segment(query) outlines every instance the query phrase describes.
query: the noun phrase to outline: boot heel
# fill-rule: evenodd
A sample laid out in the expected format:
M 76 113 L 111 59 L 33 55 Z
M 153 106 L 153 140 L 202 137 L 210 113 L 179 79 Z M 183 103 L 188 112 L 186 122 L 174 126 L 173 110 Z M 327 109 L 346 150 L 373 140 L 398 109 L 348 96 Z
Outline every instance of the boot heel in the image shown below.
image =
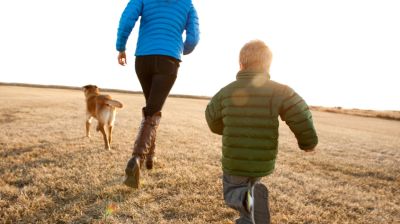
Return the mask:
M 126 178 L 124 182 L 125 185 L 132 188 L 139 188 L 140 184 L 140 159 L 135 157 L 129 161 L 127 166 L 125 170 L 126 176 Z
M 153 161 L 146 161 L 146 167 L 149 171 L 150 170 L 153 168 Z
M 156 161 L 156 157 L 150 157 L 152 158 L 147 158 L 145 164 L 147 169 L 149 170 L 153 169 L 154 162 Z

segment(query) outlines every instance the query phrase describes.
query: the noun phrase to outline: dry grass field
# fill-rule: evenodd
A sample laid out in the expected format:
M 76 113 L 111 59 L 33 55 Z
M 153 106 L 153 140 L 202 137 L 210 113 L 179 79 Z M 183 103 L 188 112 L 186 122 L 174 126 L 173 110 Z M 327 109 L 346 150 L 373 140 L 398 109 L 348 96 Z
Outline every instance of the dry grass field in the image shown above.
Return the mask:
M 371 110 L 351 109 L 346 109 L 339 107 L 327 107 L 311 106 L 311 109 L 314 110 L 327 112 L 336 113 L 346 114 L 351 115 L 367 117 L 373 117 L 387 119 L 392 120 L 396 120 L 400 121 L 400 111 L 377 111 Z
M 141 106 L 145 103 L 141 94 L 111 93 L 114 98 L 123 102 L 125 107 L 118 111 L 111 151 L 105 151 L 100 133 L 95 132 L 95 123 L 92 128 L 92 138 L 84 138 L 85 108 L 83 92 L 76 90 L 54 89 L 7 86 L 0 86 L 0 223 L 142 223 L 146 224 L 169 223 L 179 224 L 184 223 L 233 223 L 238 214 L 223 204 L 220 161 L 220 137 L 210 133 L 204 118 L 204 111 L 208 101 L 203 99 L 169 98 L 165 106 L 157 140 L 158 162 L 153 171 L 144 171 L 142 188 L 138 190 L 129 189 L 123 185 L 125 165 L 130 156 L 132 143 L 141 119 Z M 320 140 L 316 154 L 306 154 L 298 149 L 294 136 L 283 122 L 280 128 L 280 148 L 276 171 L 262 180 L 270 189 L 270 203 L 273 223 L 372 223 L 400 223 L 400 121 L 354 116 L 344 114 L 312 111 Z

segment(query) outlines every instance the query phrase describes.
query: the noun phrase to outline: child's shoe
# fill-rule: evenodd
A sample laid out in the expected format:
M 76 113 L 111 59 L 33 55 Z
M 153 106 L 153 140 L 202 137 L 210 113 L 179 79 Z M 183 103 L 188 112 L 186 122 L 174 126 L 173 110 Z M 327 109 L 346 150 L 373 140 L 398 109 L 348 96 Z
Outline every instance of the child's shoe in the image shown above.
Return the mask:
M 269 224 L 270 222 L 270 218 L 268 202 L 268 190 L 264 184 L 258 182 L 253 185 L 250 188 L 247 192 L 246 201 L 246 208 L 249 213 L 253 223 L 256 224 Z

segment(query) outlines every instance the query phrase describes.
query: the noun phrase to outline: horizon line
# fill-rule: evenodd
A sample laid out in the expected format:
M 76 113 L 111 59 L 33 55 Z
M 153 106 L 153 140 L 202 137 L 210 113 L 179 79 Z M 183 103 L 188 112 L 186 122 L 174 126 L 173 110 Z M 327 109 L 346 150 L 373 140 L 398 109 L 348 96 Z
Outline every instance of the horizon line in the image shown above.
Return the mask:
M 83 87 L 73 86 L 58 85 L 36 84 L 25 83 L 11 82 L 1 82 L 0 80 L 0 86 L 9 86 L 26 87 L 41 88 L 62 89 L 77 90 L 81 90 L 82 88 Z M 372 111 L 379 111 L 396 112 L 400 112 L 400 110 L 380 110 L 368 109 L 350 108 L 346 108 L 339 106 L 322 106 L 310 105 L 308 106 L 312 109 L 319 110 L 323 109 L 346 110 Z M 196 95 L 180 94 L 169 94 L 168 97 L 178 98 L 199 99 L 205 100 L 209 100 L 213 97 L 207 96 Z M 139 94 L 143 94 L 143 92 L 141 91 L 126 90 L 122 89 L 106 88 L 102 88 L 98 87 L 103 91 L 109 92 L 124 93 Z

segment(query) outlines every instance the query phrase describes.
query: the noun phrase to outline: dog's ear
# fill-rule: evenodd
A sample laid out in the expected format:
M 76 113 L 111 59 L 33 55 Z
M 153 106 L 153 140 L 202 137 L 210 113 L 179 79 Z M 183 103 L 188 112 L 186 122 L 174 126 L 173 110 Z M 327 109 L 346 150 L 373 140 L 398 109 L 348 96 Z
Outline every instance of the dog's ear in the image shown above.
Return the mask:
M 84 90 L 90 87 L 92 85 L 86 85 L 81 88 L 84 89 Z
M 88 84 L 90 85 L 86 85 L 82 87 L 84 90 L 93 88 L 97 89 L 99 88 L 95 85 Z

